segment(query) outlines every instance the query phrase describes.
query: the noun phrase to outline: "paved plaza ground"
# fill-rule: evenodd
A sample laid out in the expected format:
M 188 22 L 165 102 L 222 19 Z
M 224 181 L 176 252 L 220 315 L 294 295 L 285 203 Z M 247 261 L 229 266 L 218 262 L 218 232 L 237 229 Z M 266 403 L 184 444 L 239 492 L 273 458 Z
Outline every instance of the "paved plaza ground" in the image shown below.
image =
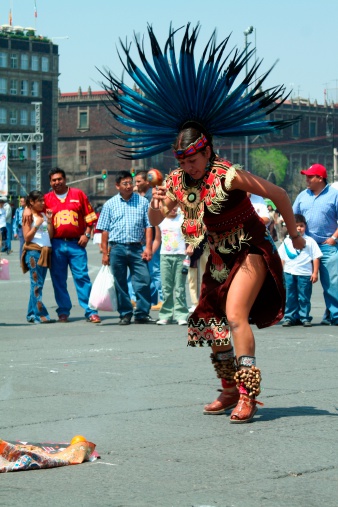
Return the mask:
M 74 306 L 69 324 L 29 325 L 25 319 L 29 290 L 29 275 L 20 273 L 18 257 L 18 243 L 14 242 L 14 252 L 10 257 L 11 281 L 0 281 L 0 438 L 7 440 L 50 441 L 68 441 L 78 433 L 95 443 L 102 459 L 77 466 L 0 475 L 0 505 L 6 507 L 18 506 L 133 507 L 320 507 L 336 507 L 338 503 L 338 363 L 338 327 L 319 326 L 324 307 L 320 283 L 315 284 L 313 298 L 313 328 L 275 326 L 261 331 L 254 328 L 257 345 L 257 364 L 262 369 L 263 389 L 260 399 L 264 404 L 251 424 L 230 425 L 228 416 L 206 416 L 202 414 L 203 405 L 215 398 L 219 385 L 210 362 L 208 348 L 194 349 L 186 347 L 186 328 L 180 326 L 132 325 L 120 328 L 117 314 L 101 313 L 102 325 L 87 324 L 77 301 L 71 276 L 69 286 Z M 91 280 L 96 277 L 101 261 L 97 246 L 90 244 L 88 248 Z M 48 275 L 44 292 L 44 301 L 54 318 L 56 309 L 51 282 Z

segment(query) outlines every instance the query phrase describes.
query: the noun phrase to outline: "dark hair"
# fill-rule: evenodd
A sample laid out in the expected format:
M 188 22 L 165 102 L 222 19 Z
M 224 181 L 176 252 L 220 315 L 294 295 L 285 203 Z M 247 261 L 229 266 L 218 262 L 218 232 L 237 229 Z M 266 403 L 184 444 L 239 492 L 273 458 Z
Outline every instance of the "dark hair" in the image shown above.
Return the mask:
M 44 198 L 44 194 L 41 191 L 37 190 L 32 190 L 26 197 L 26 206 L 30 207 L 31 205 L 30 201 L 36 202 L 38 200 L 42 198 Z
M 139 170 L 136 172 L 136 176 L 140 176 L 145 180 L 147 180 L 147 171 L 143 170 Z
M 207 133 L 196 126 L 197 127 L 186 127 L 181 130 L 178 135 L 173 145 L 173 148 L 176 152 L 179 148 L 181 150 L 185 150 L 189 145 L 194 143 L 197 139 L 203 135 L 207 138 L 211 151 L 210 161 L 213 161 L 216 156 L 213 149 L 212 137 Z M 200 153 L 204 153 L 205 149 L 200 151 Z
M 49 178 L 50 179 L 52 175 L 58 174 L 60 173 L 64 179 L 66 179 L 66 175 L 64 170 L 57 167 L 55 167 L 50 170 L 48 174 Z
M 116 184 L 120 184 L 121 180 L 127 178 L 133 178 L 130 172 L 123 170 L 121 171 L 120 171 L 116 174 L 115 179 Z
M 305 225 L 307 224 L 306 220 L 304 216 L 300 214 L 295 214 L 294 216 L 296 224 L 297 223 L 304 223 Z

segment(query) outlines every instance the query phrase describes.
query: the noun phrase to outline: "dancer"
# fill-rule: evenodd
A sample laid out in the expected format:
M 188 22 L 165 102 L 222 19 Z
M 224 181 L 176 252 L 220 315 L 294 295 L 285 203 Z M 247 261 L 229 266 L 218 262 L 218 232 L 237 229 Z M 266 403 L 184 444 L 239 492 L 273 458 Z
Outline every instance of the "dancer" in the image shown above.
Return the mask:
M 257 397 L 260 392 L 260 370 L 256 367 L 254 338 L 249 322 L 261 328 L 272 325 L 282 319 L 285 301 L 282 267 L 274 242 L 247 197 L 247 192 L 270 198 L 277 206 L 285 219 L 294 248 L 303 249 L 306 242 L 298 234 L 289 198 L 284 190 L 247 172 L 216 155 L 213 146 L 213 136 L 256 135 L 287 127 L 296 121 L 271 121 L 265 117 L 285 100 L 283 87 L 276 87 L 263 92 L 262 85 L 268 73 L 251 84 L 260 64 L 257 60 L 243 81 L 232 91 L 235 80 L 247 64 L 254 52 L 234 51 L 232 58 L 223 56 L 228 39 L 217 45 L 214 32 L 202 56 L 199 65 L 195 67 L 194 54 L 200 25 L 191 30 L 188 24 L 183 37 L 179 58 L 175 56 L 174 39 L 176 32 L 171 28 L 163 54 L 154 35 L 152 28 L 148 27 L 156 73 L 147 61 L 143 48 L 135 37 L 138 51 L 147 75 L 138 68 L 132 59 L 130 45 L 122 45 L 127 61 L 125 67 L 143 93 L 139 95 L 108 73 L 106 89 L 114 106 L 113 116 L 130 130 L 116 131 L 117 143 L 125 142 L 120 155 L 131 159 L 142 158 L 173 148 L 179 167 L 168 176 L 165 186 L 154 189 L 149 209 L 150 222 L 157 226 L 178 203 L 184 215 L 182 230 L 188 243 L 196 247 L 203 239 L 206 227 L 210 254 L 203 280 L 199 304 L 188 320 L 189 346 L 212 346 L 211 359 L 222 385 L 222 392 L 218 399 L 204 407 L 205 414 L 220 414 L 234 407 L 230 419 L 231 423 L 245 423 L 251 421 L 257 409 Z M 230 339 L 232 334 L 236 357 Z M 229 58 L 228 67 L 224 69 L 225 63 Z

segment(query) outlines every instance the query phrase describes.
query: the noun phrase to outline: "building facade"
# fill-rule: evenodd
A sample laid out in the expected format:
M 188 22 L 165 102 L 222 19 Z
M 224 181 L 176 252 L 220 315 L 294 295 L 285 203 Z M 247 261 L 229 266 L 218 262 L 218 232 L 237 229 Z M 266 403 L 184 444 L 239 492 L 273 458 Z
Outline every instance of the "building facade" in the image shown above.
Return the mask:
M 77 93 L 59 94 L 59 150 L 58 164 L 65 169 L 72 179 L 76 181 L 82 178 L 91 178 L 82 182 L 83 188 L 91 197 L 94 203 L 100 203 L 116 193 L 114 175 L 119 170 L 124 169 L 134 172 L 155 167 L 167 174 L 178 164 L 170 151 L 152 158 L 130 162 L 119 157 L 117 147 L 109 142 L 113 140 L 113 127 L 122 128 L 115 121 L 105 106 L 107 97 L 104 91 L 91 91 L 83 92 L 79 89 Z M 333 167 L 333 153 L 338 137 L 338 124 L 337 111 L 338 105 L 332 104 L 319 105 L 303 99 L 295 99 L 287 101 L 269 116 L 273 120 L 282 120 L 300 119 L 292 126 L 276 133 L 248 138 L 247 148 L 244 137 L 234 137 L 214 140 L 214 149 L 221 156 L 244 167 L 246 158 L 246 148 L 248 152 L 247 157 L 250 171 L 250 155 L 254 149 L 262 148 L 267 150 L 274 148 L 281 151 L 289 161 L 286 177 L 283 184 L 292 200 L 304 186 L 304 180 L 300 175 L 300 170 L 308 167 L 314 162 L 320 163 L 327 167 L 330 182 L 334 180 Z M 107 170 L 107 180 L 101 180 L 101 170 Z
M 0 132 L 1 140 L 8 140 L 9 184 L 9 192 L 10 198 L 17 198 L 40 186 L 43 191 L 49 190 L 48 170 L 56 163 L 57 157 L 58 92 L 59 58 L 57 45 L 47 38 L 36 36 L 34 29 L 17 29 L 5 25 L 0 28 Z M 28 135 L 37 133 L 38 124 L 42 136 Z M 43 137 L 43 142 L 35 142 Z
M 106 107 L 107 99 L 106 91 L 93 91 L 89 88 L 85 93 L 80 89 L 74 93 L 64 93 L 59 95 L 59 121 L 58 144 L 58 166 L 66 171 L 68 182 L 82 189 L 89 197 L 94 206 L 102 205 L 107 199 L 116 194 L 115 179 L 116 173 L 121 170 L 126 170 L 132 173 L 155 166 L 163 170 L 165 168 L 163 164 L 166 154 L 144 160 L 132 161 L 119 157 L 117 145 L 112 144 L 114 127 L 120 128 Z M 169 153 L 169 157 L 174 165 L 174 157 Z M 101 176 L 106 176 L 104 180 Z

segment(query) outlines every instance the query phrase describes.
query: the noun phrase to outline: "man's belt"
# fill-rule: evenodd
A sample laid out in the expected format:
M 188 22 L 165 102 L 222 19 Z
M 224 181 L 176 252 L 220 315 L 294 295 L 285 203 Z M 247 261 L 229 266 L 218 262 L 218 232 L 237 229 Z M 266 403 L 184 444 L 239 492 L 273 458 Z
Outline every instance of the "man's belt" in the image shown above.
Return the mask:
M 58 240 L 72 242 L 78 242 L 80 238 L 80 237 L 73 238 L 65 237 L 58 238 L 60 237 L 56 238 L 52 238 L 55 240 Z
M 116 245 L 129 246 L 141 246 L 141 242 L 136 242 L 124 243 L 109 241 L 109 245 L 112 246 Z

